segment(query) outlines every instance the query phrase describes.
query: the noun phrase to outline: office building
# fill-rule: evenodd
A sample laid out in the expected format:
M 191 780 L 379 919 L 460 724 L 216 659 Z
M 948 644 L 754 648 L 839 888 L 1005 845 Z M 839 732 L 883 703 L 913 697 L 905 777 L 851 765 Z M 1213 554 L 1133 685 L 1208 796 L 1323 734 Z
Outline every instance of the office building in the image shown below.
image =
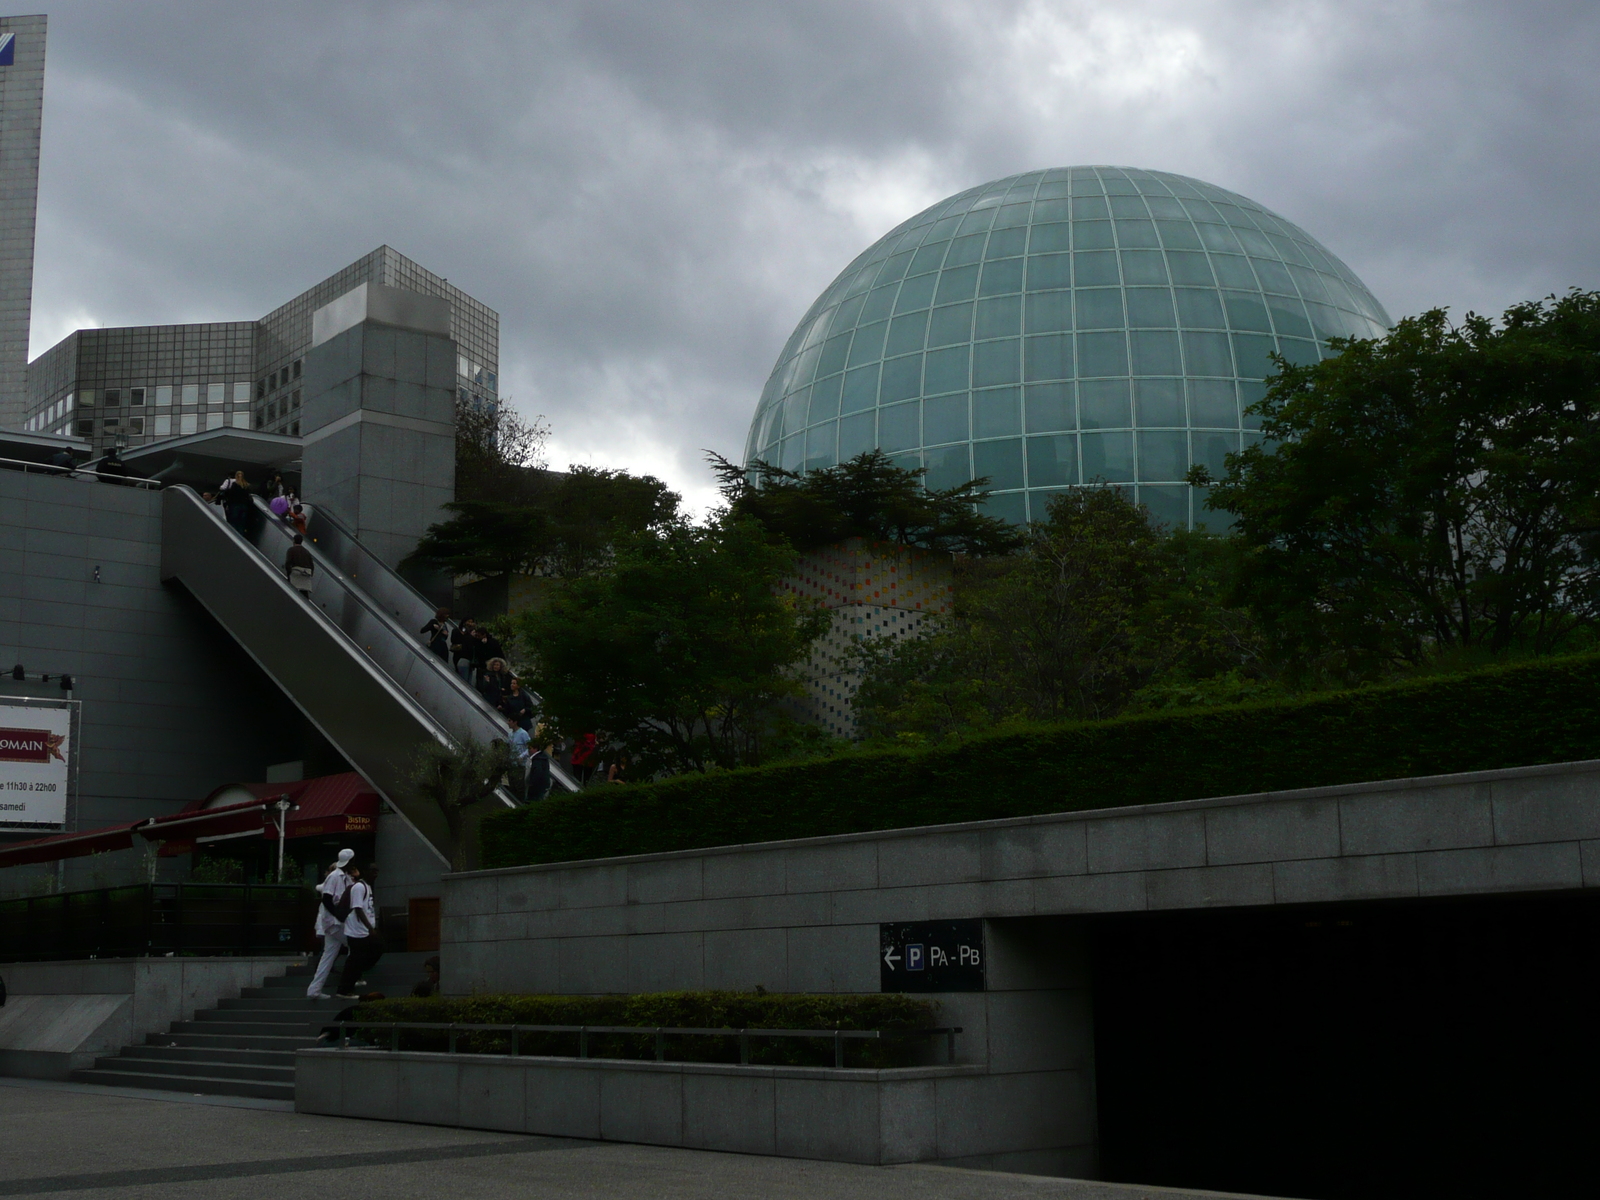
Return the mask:
M 46 16 L 0 17 L 0 429 L 20 425 L 28 401 L 27 377 L 47 22 Z
M 312 344 L 312 312 L 368 283 L 448 300 L 456 348 L 456 394 L 461 401 L 493 407 L 498 403 L 498 313 L 390 247 L 382 246 L 255 321 L 77 330 L 32 362 L 27 373 L 30 397 L 22 427 L 29 432 L 68 434 L 89 440 L 96 452 L 225 428 L 254 429 L 296 437 L 302 433 L 304 359 Z
M 1162 522 L 1174 526 L 1219 522 L 1184 480 L 1193 463 L 1221 473 L 1223 456 L 1260 436 L 1248 407 L 1263 396 L 1273 352 L 1300 364 L 1327 356 L 1330 338 L 1382 336 L 1389 315 L 1352 271 L 1306 232 L 1249 199 L 1199 180 L 1150 170 L 1076 166 L 1012 176 L 959 193 L 912 217 L 865 250 L 818 298 L 789 339 L 764 389 L 748 438 L 745 456 L 796 470 L 830 466 L 876 446 L 907 467 L 926 468 L 929 488 L 946 488 L 980 476 L 990 479 L 990 510 L 1016 523 L 1041 519 L 1051 495 L 1063 488 L 1103 482 L 1125 486 Z

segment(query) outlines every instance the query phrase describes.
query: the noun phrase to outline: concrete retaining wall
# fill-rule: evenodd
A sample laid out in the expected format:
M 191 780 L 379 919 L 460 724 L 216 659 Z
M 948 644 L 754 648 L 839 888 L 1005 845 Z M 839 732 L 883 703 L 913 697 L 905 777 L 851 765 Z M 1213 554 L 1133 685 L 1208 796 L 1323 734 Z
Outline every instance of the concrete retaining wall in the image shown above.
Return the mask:
M 312 1049 L 296 1055 L 296 1111 L 560 1136 L 876 1164 L 954 1159 L 970 1146 L 972 1127 L 986 1123 L 983 1068 L 956 1066 L 873 1071 L 429 1053 Z
M 975 1136 L 958 1154 L 963 1165 L 1094 1175 L 1095 1088 L 1085 915 L 1148 910 L 1279 905 L 1600 887 L 1600 761 L 1526 768 L 470 873 L 445 878 L 443 904 L 443 979 L 448 991 L 602 994 L 709 988 L 827 993 L 879 991 L 879 923 L 984 917 L 988 959 L 986 992 L 937 994 L 941 1024 L 963 1025 L 957 1059 L 983 1067 L 990 1084 Z
M 172 1021 L 192 1020 L 194 1014 L 282 972 L 300 958 L 275 956 L 255 958 L 136 958 L 0 964 L 0 973 L 8 992 L 8 1002 L 0 1011 L 0 1075 L 66 1080 L 74 1069 L 92 1066 L 94 1058 L 166 1029 Z

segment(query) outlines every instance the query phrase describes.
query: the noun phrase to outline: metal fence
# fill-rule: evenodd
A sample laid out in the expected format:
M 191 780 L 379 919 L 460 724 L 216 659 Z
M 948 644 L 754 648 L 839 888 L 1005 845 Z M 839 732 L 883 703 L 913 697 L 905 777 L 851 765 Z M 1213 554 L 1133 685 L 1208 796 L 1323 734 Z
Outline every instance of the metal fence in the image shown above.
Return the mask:
M 308 947 L 316 906 L 315 894 L 301 885 L 209 884 L 146 884 L 66 892 L 0 901 L 0 961 L 37 961 L 173 955 L 241 955 L 300 952 Z
M 458 1040 L 461 1033 L 493 1032 L 509 1034 L 509 1054 L 520 1056 L 522 1034 L 554 1034 L 577 1035 L 578 1058 L 590 1058 L 590 1035 L 631 1035 L 654 1039 L 655 1062 L 665 1061 L 668 1037 L 737 1038 L 741 1064 L 749 1065 L 751 1039 L 784 1038 L 823 1039 L 832 1041 L 834 1068 L 844 1068 L 844 1043 L 848 1040 L 915 1039 L 945 1037 L 948 1062 L 954 1062 L 956 1035 L 964 1031 L 962 1027 L 939 1027 L 899 1030 L 818 1030 L 746 1028 L 704 1028 L 491 1024 L 363 1021 L 337 1021 L 339 1048 L 350 1048 L 350 1029 L 388 1029 L 390 1051 L 398 1051 L 401 1029 L 442 1031 L 448 1034 L 448 1053 L 458 1053 Z

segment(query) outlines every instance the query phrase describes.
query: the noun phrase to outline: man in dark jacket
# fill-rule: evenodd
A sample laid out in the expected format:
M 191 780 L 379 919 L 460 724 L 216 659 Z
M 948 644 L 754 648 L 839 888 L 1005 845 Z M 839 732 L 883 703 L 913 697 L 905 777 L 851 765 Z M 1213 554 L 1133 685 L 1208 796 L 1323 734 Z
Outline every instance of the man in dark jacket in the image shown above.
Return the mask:
M 293 587 L 309 600 L 312 593 L 315 562 L 308 548 L 303 545 L 302 535 L 294 534 L 293 543 L 286 552 L 285 567 L 288 580 Z
M 420 633 L 425 640 L 430 650 L 440 658 L 449 661 L 449 641 L 452 630 L 450 619 L 450 610 L 446 607 L 441 607 L 436 610 L 434 617 L 421 628 Z

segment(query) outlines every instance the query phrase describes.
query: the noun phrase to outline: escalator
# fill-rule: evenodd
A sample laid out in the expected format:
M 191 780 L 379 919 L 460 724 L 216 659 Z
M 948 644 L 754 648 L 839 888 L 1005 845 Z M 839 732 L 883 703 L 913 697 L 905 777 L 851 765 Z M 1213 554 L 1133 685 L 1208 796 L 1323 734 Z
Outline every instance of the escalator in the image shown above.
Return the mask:
M 467 736 L 483 741 L 507 736 L 506 722 L 479 694 L 422 644 L 415 632 L 433 611 L 426 600 L 369 552 L 326 512 L 313 515 L 308 543 L 317 565 L 310 604 L 289 586 L 281 565 L 293 534 L 257 500 L 248 539 L 226 523 L 221 509 L 206 503 L 189 487 L 168 487 L 163 494 L 162 579 L 180 581 L 279 686 L 323 734 L 447 863 L 454 848 L 448 824 L 436 804 L 413 795 L 410 779 L 418 753 L 429 742 L 452 744 Z M 558 768 L 551 770 L 556 786 L 576 791 L 576 784 Z M 501 790 L 501 803 L 514 804 L 513 797 Z

